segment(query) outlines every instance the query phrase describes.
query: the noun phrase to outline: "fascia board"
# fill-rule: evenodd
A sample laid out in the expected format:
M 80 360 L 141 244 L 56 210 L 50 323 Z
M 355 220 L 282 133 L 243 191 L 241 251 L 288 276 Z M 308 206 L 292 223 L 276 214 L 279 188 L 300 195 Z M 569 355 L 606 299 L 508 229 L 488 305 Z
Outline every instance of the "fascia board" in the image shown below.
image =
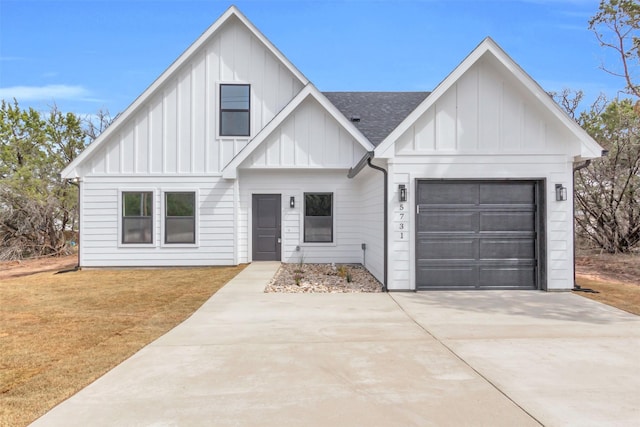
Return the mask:
M 112 135 L 118 132 L 120 128 L 130 117 L 134 115 L 143 104 L 155 94 L 158 89 L 176 73 L 178 69 L 192 57 L 231 17 L 235 17 L 247 27 L 253 34 L 257 38 L 298 78 L 303 85 L 309 84 L 306 77 L 266 38 L 235 6 L 231 6 L 201 35 L 140 95 L 126 108 L 124 112 L 118 115 L 114 121 L 99 137 L 83 150 L 81 154 L 62 170 L 61 175 L 62 179 L 76 178 L 78 174 L 77 168 L 106 140 Z

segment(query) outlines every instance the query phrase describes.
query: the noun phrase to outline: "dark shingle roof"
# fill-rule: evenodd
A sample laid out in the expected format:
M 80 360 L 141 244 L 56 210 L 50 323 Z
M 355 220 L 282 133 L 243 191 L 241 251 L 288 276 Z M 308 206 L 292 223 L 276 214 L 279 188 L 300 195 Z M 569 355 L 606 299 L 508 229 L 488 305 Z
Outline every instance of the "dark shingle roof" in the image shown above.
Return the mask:
M 398 126 L 429 94 L 429 92 L 322 92 L 344 115 L 351 120 L 354 124 L 375 147 Z M 353 120 L 354 117 L 360 119 L 359 121 Z

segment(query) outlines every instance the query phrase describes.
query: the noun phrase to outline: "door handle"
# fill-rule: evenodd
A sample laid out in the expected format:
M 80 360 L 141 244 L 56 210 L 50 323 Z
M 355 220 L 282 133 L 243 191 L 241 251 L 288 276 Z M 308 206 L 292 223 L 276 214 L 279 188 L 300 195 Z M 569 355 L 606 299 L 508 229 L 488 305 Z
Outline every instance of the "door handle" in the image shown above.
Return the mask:
M 278 237 L 277 239 L 277 243 L 280 244 L 281 244 L 281 237 Z

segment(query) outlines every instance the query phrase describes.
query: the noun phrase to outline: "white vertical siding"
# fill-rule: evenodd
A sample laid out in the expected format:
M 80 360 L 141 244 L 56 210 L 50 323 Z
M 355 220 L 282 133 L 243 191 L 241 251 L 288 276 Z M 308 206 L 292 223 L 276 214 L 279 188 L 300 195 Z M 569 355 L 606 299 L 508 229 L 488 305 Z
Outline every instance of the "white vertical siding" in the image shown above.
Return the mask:
M 248 138 L 218 138 L 218 84 L 235 82 L 251 84 L 251 136 L 255 136 L 302 88 L 302 84 L 237 18 L 232 18 L 181 67 L 129 120 L 118 134 L 103 142 L 107 150 L 95 152 L 90 160 L 91 166 L 88 172 L 93 175 L 112 174 L 217 174 L 247 144 Z M 102 156 L 108 156 L 106 168 Z
M 492 154 L 515 153 L 538 154 L 579 154 L 579 142 L 563 126 L 558 119 L 552 116 L 536 98 L 525 94 L 509 72 L 495 65 L 489 57 L 477 62 L 430 107 L 396 142 L 396 155 L 406 155 L 436 153 L 465 153 Z
M 259 146 L 255 149 L 249 158 L 244 162 L 243 167 L 252 168 L 295 168 L 300 167 L 309 168 L 350 168 L 364 155 L 365 149 L 329 114 L 323 108 L 315 99 L 307 99 Z

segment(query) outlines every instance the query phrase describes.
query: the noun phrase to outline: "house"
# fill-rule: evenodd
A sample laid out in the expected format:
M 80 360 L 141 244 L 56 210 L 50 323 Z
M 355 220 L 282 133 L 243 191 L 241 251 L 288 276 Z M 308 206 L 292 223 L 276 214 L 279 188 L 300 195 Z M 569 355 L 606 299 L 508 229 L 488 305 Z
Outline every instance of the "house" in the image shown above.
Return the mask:
M 116 119 L 114 123 L 62 172 L 62 177 L 79 181 L 81 241 L 79 259 L 80 267 L 233 265 L 261 260 L 281 260 L 285 262 L 361 263 L 390 290 L 465 289 L 529 289 L 560 290 L 573 288 L 573 202 L 573 168 L 582 162 L 600 156 L 602 150 L 492 39 L 486 38 L 432 93 L 321 92 L 244 16 L 232 6 Z

